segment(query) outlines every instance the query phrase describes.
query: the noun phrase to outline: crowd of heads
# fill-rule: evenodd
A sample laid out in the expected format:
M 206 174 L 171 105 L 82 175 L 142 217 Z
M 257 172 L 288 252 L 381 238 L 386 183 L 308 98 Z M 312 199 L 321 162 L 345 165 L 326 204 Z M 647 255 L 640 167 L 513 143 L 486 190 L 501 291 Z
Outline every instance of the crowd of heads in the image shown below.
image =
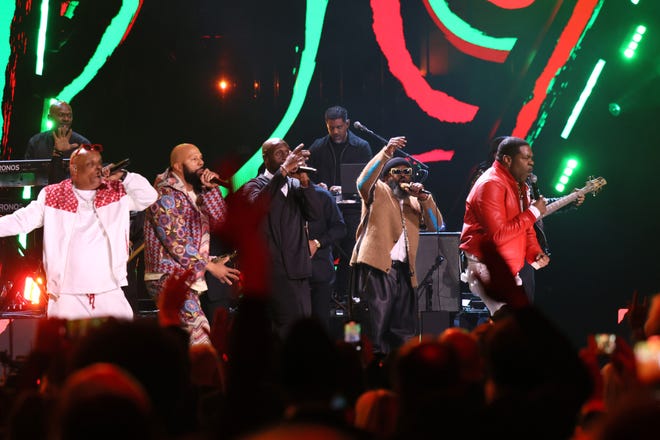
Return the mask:
M 4 386 L 3 404 L 8 410 L 2 421 L 6 438 L 272 438 L 276 436 L 318 436 L 335 439 L 376 439 L 437 438 L 441 436 L 564 439 L 650 438 L 660 414 L 660 404 L 655 396 L 658 380 L 639 380 L 632 350 L 623 337 L 617 338 L 617 350 L 605 359 L 589 344 L 578 351 L 551 320 L 533 305 L 510 309 L 506 314 L 470 329 L 450 326 L 438 335 L 422 335 L 385 357 L 372 357 L 367 339 L 355 344 L 333 339 L 314 317 L 298 320 L 283 340 L 271 331 L 265 299 L 248 295 L 242 299 L 237 312 L 228 320 L 218 320 L 213 345 L 189 346 L 186 334 L 177 326 L 159 326 L 156 319 L 145 318 L 129 321 L 109 319 L 87 327 L 83 335 L 58 332 L 63 320 L 44 320 L 40 326 L 35 347 L 12 384 Z M 650 314 L 641 325 L 659 318 Z
M 384 357 L 374 357 L 364 335 L 358 344 L 333 339 L 316 318 L 304 318 L 295 323 L 283 338 L 273 332 L 269 316 L 268 293 L 278 288 L 251 281 L 246 285 L 236 312 L 228 319 L 214 319 L 208 344 L 191 346 L 183 328 L 147 317 L 129 321 L 108 319 L 78 335 L 66 333 L 67 322 L 51 318 L 41 321 L 32 352 L 3 389 L 0 411 L 3 437 L 14 439 L 50 438 L 223 439 L 310 438 L 345 439 L 420 439 L 445 437 L 480 438 L 601 439 L 644 438 L 656 435 L 660 405 L 656 397 L 660 375 L 641 380 L 633 351 L 621 337 L 614 352 L 604 360 L 591 343 L 578 351 L 552 321 L 530 303 L 511 301 L 515 286 L 499 286 L 497 293 L 511 305 L 473 330 L 453 326 L 436 335 L 421 335 Z M 71 178 L 78 189 L 95 189 L 101 182 L 101 149 L 83 145 L 73 153 L 70 164 Z M 527 141 L 506 136 L 498 140 L 494 158 L 507 166 L 516 179 L 522 182 L 534 164 Z M 183 143 L 172 151 L 170 166 L 194 183 L 205 163 L 196 146 Z M 395 191 L 412 178 L 412 166 L 404 157 L 389 160 L 380 175 Z M 291 150 L 285 140 L 273 138 L 261 146 L 265 167 L 272 173 L 282 166 Z M 349 121 L 345 108 L 331 107 L 324 115 L 334 142 L 345 142 Z M 655 299 L 643 322 L 633 322 L 646 339 L 660 333 L 660 300 Z M 247 264 L 245 272 L 263 280 L 264 264 Z M 254 246 L 242 262 L 263 257 L 263 247 Z M 228 201 L 230 208 L 248 206 L 236 199 Z

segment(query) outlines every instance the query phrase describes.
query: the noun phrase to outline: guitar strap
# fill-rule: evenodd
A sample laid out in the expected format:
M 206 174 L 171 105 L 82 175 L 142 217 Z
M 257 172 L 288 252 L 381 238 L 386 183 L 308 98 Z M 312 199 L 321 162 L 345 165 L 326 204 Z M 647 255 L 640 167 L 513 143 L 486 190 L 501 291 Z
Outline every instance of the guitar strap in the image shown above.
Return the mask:
M 543 220 L 539 219 L 534 224 L 534 229 L 536 234 L 537 240 L 541 248 L 546 255 L 550 256 L 551 254 L 547 238 L 544 232 L 544 227 Z

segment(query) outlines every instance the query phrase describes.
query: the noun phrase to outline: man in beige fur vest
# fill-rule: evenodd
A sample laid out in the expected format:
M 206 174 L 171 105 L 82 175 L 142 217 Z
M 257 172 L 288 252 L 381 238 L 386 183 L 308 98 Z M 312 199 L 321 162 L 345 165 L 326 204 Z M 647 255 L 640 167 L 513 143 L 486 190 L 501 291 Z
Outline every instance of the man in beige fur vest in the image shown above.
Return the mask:
M 415 260 L 418 247 L 420 230 L 437 231 L 443 228 L 442 217 L 430 193 L 421 183 L 413 182 L 413 168 L 406 158 L 393 156 L 396 150 L 406 146 L 406 137 L 394 137 L 367 164 L 357 180 L 357 186 L 362 202 L 362 218 L 356 234 L 356 242 L 351 261 L 353 269 L 353 296 L 361 299 L 355 317 L 361 321 L 366 335 L 373 345 L 373 351 L 376 356 L 384 356 L 399 347 L 418 333 L 417 303 L 414 289 L 417 285 L 417 277 L 415 273 Z

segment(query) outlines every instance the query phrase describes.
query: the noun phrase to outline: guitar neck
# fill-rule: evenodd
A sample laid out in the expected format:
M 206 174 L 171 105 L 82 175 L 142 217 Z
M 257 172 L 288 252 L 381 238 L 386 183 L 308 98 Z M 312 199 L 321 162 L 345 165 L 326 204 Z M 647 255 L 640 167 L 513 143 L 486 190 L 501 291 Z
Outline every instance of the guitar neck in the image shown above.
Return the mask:
M 568 195 L 560 198 L 552 203 L 546 206 L 546 212 L 540 217 L 543 218 L 553 213 L 571 203 L 575 202 L 578 198 L 578 197 L 584 193 L 584 188 L 583 188 Z
M 546 212 L 540 216 L 541 218 L 545 217 L 555 212 L 569 204 L 575 202 L 580 197 L 590 193 L 594 193 L 607 183 L 605 179 L 601 177 L 587 181 L 587 183 L 584 187 L 556 200 L 546 206 Z

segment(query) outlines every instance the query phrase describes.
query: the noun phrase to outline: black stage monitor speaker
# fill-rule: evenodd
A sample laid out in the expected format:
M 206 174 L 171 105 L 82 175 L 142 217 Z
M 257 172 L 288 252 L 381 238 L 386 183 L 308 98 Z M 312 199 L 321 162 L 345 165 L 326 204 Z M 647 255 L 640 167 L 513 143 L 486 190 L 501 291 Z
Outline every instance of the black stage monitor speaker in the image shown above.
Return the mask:
M 421 232 L 416 260 L 416 273 L 418 282 L 417 295 L 419 312 L 441 311 L 448 312 L 458 312 L 460 308 L 460 259 L 459 252 L 460 232 Z
M 32 351 L 34 347 L 39 318 L 15 318 L 21 312 L 17 312 L 11 317 L 7 314 L 0 313 L 0 352 L 5 352 L 12 361 L 20 357 L 26 358 Z
M 452 326 L 450 312 L 438 311 L 422 311 L 420 314 L 420 336 L 430 335 L 434 335 L 438 336 L 448 328 Z

